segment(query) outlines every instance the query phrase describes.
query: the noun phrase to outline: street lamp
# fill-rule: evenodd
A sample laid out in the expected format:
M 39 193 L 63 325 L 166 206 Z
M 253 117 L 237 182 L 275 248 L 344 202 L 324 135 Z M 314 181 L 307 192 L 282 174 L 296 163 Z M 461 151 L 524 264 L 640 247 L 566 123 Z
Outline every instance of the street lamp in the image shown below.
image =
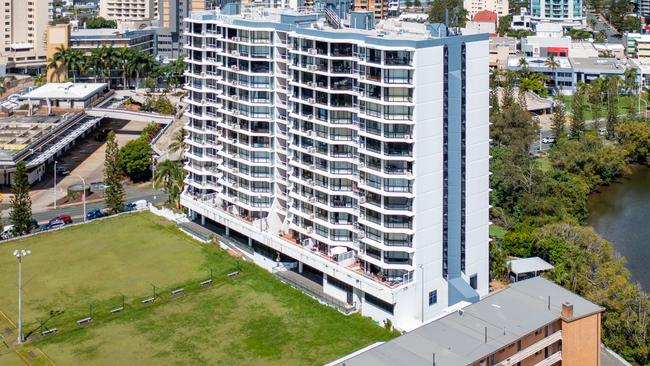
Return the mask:
M 76 175 L 81 179 L 82 183 L 82 193 L 83 213 L 83 220 L 85 223 L 87 219 L 86 214 L 86 199 L 85 195 L 86 191 L 86 187 L 85 180 L 81 175 L 77 174 Z
M 22 321 L 22 259 L 28 255 L 31 254 L 31 250 L 24 250 L 26 249 L 18 250 L 16 249 L 12 254 L 17 258 L 18 262 L 19 269 L 18 282 L 18 342 L 19 344 L 23 342 Z
M 58 161 L 55 160 L 54 163 L 54 185 L 53 189 L 54 195 L 54 210 L 56 210 L 57 196 L 56 192 L 57 176 L 57 167 Z

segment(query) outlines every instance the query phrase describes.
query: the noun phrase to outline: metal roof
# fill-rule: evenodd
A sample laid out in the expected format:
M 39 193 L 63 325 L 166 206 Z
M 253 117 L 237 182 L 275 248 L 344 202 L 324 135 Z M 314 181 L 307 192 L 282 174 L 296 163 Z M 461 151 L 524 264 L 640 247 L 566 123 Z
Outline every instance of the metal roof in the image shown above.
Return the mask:
M 440 319 L 424 325 L 417 329 L 393 340 L 351 357 L 338 360 L 330 364 L 340 366 L 393 366 L 397 365 L 422 366 L 431 366 L 435 354 L 436 365 L 445 366 L 467 365 L 497 351 L 530 333 L 560 318 L 563 303 L 568 302 L 573 304 L 574 320 L 605 310 L 599 306 L 541 277 L 534 278 L 511 284 L 508 288 L 490 295 L 479 301 Z
M 520 274 L 534 272 L 538 272 L 550 270 L 554 268 L 551 264 L 538 257 L 532 257 L 528 258 L 524 258 L 511 260 L 507 262 L 510 267 L 512 272 L 516 274 Z

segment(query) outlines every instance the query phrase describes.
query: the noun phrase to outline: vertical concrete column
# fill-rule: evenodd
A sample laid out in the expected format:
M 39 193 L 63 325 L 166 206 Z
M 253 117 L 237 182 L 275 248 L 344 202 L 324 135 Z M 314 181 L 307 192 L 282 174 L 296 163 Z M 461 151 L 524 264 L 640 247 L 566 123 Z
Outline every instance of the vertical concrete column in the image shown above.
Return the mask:
M 302 262 L 298 262 L 298 272 L 301 273 L 303 272 L 303 264 Z
M 228 236 L 230 235 L 229 231 L 229 227 L 226 226 L 225 229 L 225 235 Z
M 203 215 L 202 214 L 200 219 L 201 221 L 201 225 L 205 225 L 205 216 Z

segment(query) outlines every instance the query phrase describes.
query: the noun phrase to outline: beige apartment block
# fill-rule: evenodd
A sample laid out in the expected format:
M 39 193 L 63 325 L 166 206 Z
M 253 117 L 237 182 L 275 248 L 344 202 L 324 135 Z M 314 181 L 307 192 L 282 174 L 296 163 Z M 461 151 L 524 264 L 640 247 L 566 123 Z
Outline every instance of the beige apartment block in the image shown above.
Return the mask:
M 100 0 L 100 16 L 108 19 L 124 21 L 122 20 L 153 19 L 156 15 L 156 8 L 157 0 Z
M 38 69 L 44 66 L 46 62 L 46 36 L 48 23 L 52 18 L 52 0 L 2 0 L 0 4 L 0 18 L 4 19 L 4 23 L 0 28 L 0 58 L 10 72 L 29 69 Z
M 46 54 L 47 60 L 51 59 L 59 47 L 63 47 L 65 48 L 69 47 L 70 31 L 70 24 L 61 24 L 59 25 L 52 25 L 48 27 L 47 36 L 47 52 Z M 58 63 L 59 67 L 55 68 L 48 68 L 47 73 L 47 82 L 59 82 L 65 80 L 67 73 L 63 63 Z
M 468 14 L 468 19 L 472 20 L 475 15 L 479 12 L 485 10 L 491 11 L 496 13 L 499 18 L 503 16 L 508 15 L 509 11 L 509 0 L 464 0 L 463 6 L 467 10 Z
M 383 19 L 388 16 L 389 0 L 354 0 L 354 11 L 368 11 L 373 12 L 375 19 Z

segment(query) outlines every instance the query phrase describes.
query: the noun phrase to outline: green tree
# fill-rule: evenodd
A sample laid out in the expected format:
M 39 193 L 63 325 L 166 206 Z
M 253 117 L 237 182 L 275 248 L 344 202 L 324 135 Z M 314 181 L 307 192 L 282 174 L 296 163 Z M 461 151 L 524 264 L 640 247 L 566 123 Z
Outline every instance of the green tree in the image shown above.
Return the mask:
M 139 138 L 129 142 L 120 149 L 119 156 L 119 160 L 121 169 L 125 173 L 134 181 L 141 181 L 150 178 L 152 161 L 152 150 L 149 141 L 143 138 Z
M 33 81 L 35 86 L 39 86 L 43 85 L 47 82 L 45 74 L 39 74 L 33 77 Z
M 12 230 L 14 235 L 22 235 L 30 232 L 32 224 L 31 223 L 32 216 L 31 201 L 29 194 L 29 180 L 26 166 L 23 160 L 16 164 L 16 168 L 13 177 L 11 190 L 13 194 L 10 205 L 11 209 L 10 214 L 10 221 L 13 226 Z
M 407 9 L 412 7 L 413 5 L 413 0 L 406 0 L 405 5 Z
M 168 147 L 169 151 L 173 153 L 180 152 L 184 152 L 187 148 L 187 144 L 185 140 L 188 132 L 184 129 L 180 129 L 173 134 L 171 141 Z
M 619 121 L 618 114 L 618 98 L 622 84 L 621 79 L 617 76 L 605 76 L 604 86 L 606 90 L 607 96 L 607 115 L 606 126 L 609 139 L 614 136 L 616 127 Z
M 597 131 L 599 128 L 599 121 L 601 114 L 603 99 L 603 87 L 604 79 L 600 78 L 596 78 L 589 83 L 587 89 L 587 97 L 593 121 L 593 125 L 592 129 Z
M 432 23 L 446 23 L 446 14 L 448 14 L 449 24 L 450 27 L 465 27 L 467 19 L 468 13 L 466 9 L 464 9 L 462 0 L 433 0 L 430 4 L 428 15 L 428 20 Z M 457 17 L 457 19 L 453 18 Z
M 602 29 L 598 31 L 594 37 L 594 41 L 598 43 L 604 43 L 607 39 L 607 34 L 605 30 Z
M 556 56 L 550 55 L 545 61 L 545 67 L 550 68 L 553 73 L 553 84 L 557 89 L 561 88 L 557 79 L 557 70 L 561 65 L 559 61 L 554 57 Z
M 639 86 L 637 73 L 637 69 L 632 67 L 628 67 L 624 72 L 623 79 L 624 88 L 628 98 L 628 115 L 636 115 L 639 106 L 637 105 L 638 101 L 637 95 Z
M 413 6 L 417 8 L 420 8 L 422 5 L 421 1 L 419 0 L 413 0 Z
M 497 34 L 502 37 L 506 36 L 509 30 L 510 30 L 510 26 L 512 21 L 512 15 L 504 15 L 506 16 L 501 16 L 498 21 L 498 25 L 496 30 Z
M 105 202 L 107 207 L 111 213 L 118 213 L 123 211 L 125 202 L 125 198 L 124 189 L 122 184 L 120 171 L 119 152 L 115 133 L 111 131 L 107 137 L 107 142 L 104 166 L 104 184 L 106 185 L 105 192 Z
M 86 20 L 85 25 L 86 28 L 89 29 L 111 28 L 113 29 L 117 28 L 117 24 L 116 21 L 112 20 L 108 20 L 102 17 L 97 17 Z
M 566 132 L 565 123 L 566 125 L 566 109 L 564 103 L 560 97 L 554 97 L 553 110 L 552 125 L 551 129 L 553 136 L 559 139 L 565 136 Z
M 650 124 L 643 121 L 642 122 L 630 120 L 622 123 L 617 127 L 616 136 L 619 143 L 625 152 L 628 158 L 631 162 L 639 164 L 650 165 Z
M 185 175 L 180 161 L 167 160 L 160 163 L 156 166 L 155 173 L 153 179 L 154 187 L 162 187 L 164 191 L 168 194 L 168 202 L 178 208 L 181 194 L 185 183 L 183 182 Z
M 6 77 L 2 76 L 0 78 L 0 95 L 4 94 L 6 91 L 6 83 L 5 78 Z
M 589 18 L 587 21 L 587 22 L 589 26 L 594 31 L 597 24 L 596 20 L 593 18 Z
M 576 93 L 574 94 L 571 106 L 571 119 L 570 124 L 571 138 L 579 138 L 585 130 L 585 112 L 587 105 L 587 86 L 583 81 L 578 81 L 576 88 Z

